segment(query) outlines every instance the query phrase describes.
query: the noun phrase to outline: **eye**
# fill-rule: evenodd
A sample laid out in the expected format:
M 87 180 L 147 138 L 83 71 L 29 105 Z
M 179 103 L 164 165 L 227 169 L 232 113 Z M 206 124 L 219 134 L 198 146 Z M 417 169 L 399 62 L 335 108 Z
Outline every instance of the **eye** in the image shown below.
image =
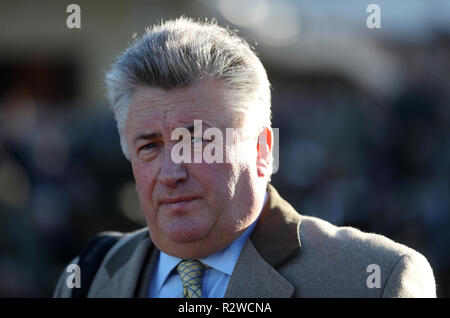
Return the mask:
M 139 147 L 139 151 L 145 150 L 149 150 L 154 148 L 156 147 L 156 143 L 149 143 L 145 145 L 140 148 Z

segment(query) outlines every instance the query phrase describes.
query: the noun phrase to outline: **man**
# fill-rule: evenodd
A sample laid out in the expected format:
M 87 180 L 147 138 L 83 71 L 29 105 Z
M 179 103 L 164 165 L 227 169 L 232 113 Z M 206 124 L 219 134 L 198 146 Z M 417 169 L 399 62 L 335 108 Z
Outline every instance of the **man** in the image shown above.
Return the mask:
M 129 47 L 116 61 L 106 78 L 110 98 L 117 122 L 123 151 L 131 163 L 140 202 L 148 227 L 125 235 L 107 252 L 89 288 L 88 297 L 435 297 L 435 284 L 432 270 L 426 259 L 414 250 L 378 235 L 363 233 L 351 227 L 340 228 L 320 219 L 300 215 L 281 197 L 269 182 L 273 167 L 273 133 L 270 120 L 270 87 L 264 67 L 245 41 L 215 23 L 197 22 L 184 17 L 154 27 Z M 70 297 L 73 291 L 67 284 L 68 273 L 64 272 L 55 291 L 55 297 Z M 206 160 L 207 148 L 224 153 L 224 160 Z M 231 127 L 234 134 L 223 143 L 223 137 Z

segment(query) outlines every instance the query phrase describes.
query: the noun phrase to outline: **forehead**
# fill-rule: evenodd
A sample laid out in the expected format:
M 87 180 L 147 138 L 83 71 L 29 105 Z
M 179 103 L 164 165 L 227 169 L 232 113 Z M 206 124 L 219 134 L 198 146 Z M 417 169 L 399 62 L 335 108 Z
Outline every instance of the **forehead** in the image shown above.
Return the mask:
M 204 80 L 193 86 L 167 90 L 158 88 L 139 86 L 131 98 L 127 123 L 127 127 L 133 129 L 142 129 L 151 127 L 155 129 L 163 124 L 167 124 L 169 129 L 174 129 L 177 125 L 193 123 L 194 119 L 202 119 L 218 127 L 235 127 L 238 123 L 238 114 L 232 111 L 231 107 L 233 102 L 232 98 L 232 94 L 219 80 Z

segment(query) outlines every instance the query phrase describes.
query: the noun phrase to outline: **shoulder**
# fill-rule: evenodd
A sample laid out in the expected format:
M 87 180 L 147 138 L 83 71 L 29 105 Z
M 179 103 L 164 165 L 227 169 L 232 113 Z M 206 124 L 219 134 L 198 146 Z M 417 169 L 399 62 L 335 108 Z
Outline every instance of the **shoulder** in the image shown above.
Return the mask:
M 378 258 L 389 259 L 396 258 L 401 255 L 410 253 L 415 254 L 419 254 L 405 245 L 396 242 L 382 235 L 364 232 L 352 227 L 342 227 L 334 225 L 324 220 L 315 217 L 305 216 L 301 215 L 301 219 L 299 232 L 301 237 L 302 247 L 307 249 L 327 251 L 331 250 L 335 253 L 354 254 L 355 257 L 359 255 L 366 257 L 373 255 Z
M 301 245 L 301 253 L 291 265 L 296 264 L 296 268 L 302 268 L 296 272 L 304 276 L 300 279 L 304 285 L 310 285 L 314 290 L 315 296 L 346 297 L 435 297 L 435 283 L 432 269 L 425 257 L 413 249 L 392 240 L 384 236 L 372 233 L 366 233 L 351 227 L 339 227 L 318 218 L 302 215 L 299 230 Z M 379 276 L 369 277 L 372 273 Z M 374 281 L 369 281 L 372 277 Z
M 148 237 L 148 229 L 145 227 L 138 230 L 130 232 L 124 233 L 116 232 L 122 237 L 111 248 L 105 256 L 103 263 L 108 263 L 118 258 L 125 260 L 132 255 L 136 248 L 142 241 Z
M 118 270 L 131 256 L 135 251 L 137 247 L 144 239 L 148 237 L 148 232 L 147 228 L 143 228 L 136 231 L 126 233 L 118 232 L 102 232 L 95 236 L 86 246 L 81 253 L 88 255 L 89 260 L 95 258 L 94 255 L 99 249 L 91 243 L 100 237 L 113 236 L 119 238 L 109 249 L 104 255 L 98 268 L 93 270 L 98 272 L 102 269 L 111 273 Z M 75 265 L 80 265 L 80 256 L 76 256 L 67 266 L 65 266 L 59 278 L 52 297 L 65 298 L 72 297 L 72 288 L 68 287 L 67 281 L 70 280 L 73 275 L 73 271 L 71 269 Z M 79 269 L 83 274 L 83 267 Z

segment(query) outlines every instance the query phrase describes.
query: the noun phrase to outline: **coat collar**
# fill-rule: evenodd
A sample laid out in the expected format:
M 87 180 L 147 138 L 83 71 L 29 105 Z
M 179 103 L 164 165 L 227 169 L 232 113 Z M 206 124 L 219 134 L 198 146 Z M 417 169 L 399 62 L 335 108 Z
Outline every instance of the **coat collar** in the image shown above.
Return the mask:
M 119 242 L 118 247 L 106 261 L 104 267 L 104 271 L 99 273 L 106 282 L 100 289 L 94 292 L 94 297 L 117 298 L 131 298 L 136 297 L 137 293 L 141 293 L 140 289 L 144 288 L 142 285 L 142 276 L 148 276 L 148 269 L 152 269 L 154 265 L 154 257 L 150 257 L 156 253 L 149 253 L 153 244 L 150 239 L 147 227 L 140 230 L 128 239 L 125 237 L 121 239 L 126 243 Z
M 279 297 L 283 298 L 292 297 L 295 288 L 284 277 L 280 275 L 276 269 L 300 252 L 301 246 L 299 233 L 300 219 L 300 215 L 295 211 L 291 205 L 281 198 L 275 188 L 269 184 L 267 188 L 268 192 L 268 200 L 261 213 L 260 219 L 253 233 L 243 249 L 233 272 L 226 292 L 224 297 L 235 298 L 243 297 L 250 298 L 272 298 Z
M 260 219 L 250 239 L 258 252 L 270 265 L 276 268 L 300 252 L 301 244 L 299 232 L 300 222 L 300 214 L 286 201 L 281 197 L 273 186 L 269 184 L 267 188 L 268 194 L 268 199 L 261 213 Z

